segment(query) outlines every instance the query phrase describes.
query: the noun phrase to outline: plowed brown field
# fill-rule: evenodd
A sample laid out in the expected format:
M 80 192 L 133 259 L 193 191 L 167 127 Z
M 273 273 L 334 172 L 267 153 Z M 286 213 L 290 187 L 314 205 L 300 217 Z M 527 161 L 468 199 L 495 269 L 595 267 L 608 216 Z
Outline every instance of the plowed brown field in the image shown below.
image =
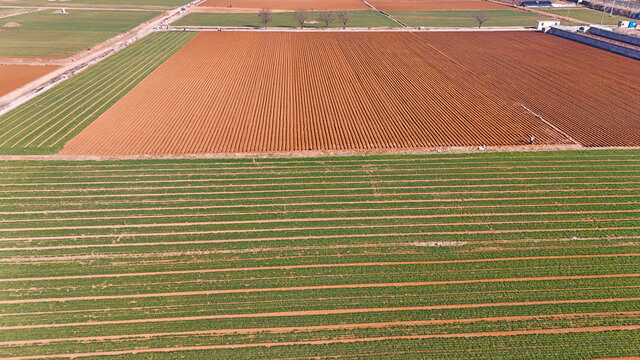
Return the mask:
M 225 32 L 221 33 L 201 33 L 64 147 L 62 153 L 108 155 L 233 153 L 238 152 L 267 152 L 422 148 L 435 146 L 526 145 L 533 134 L 537 144 L 554 144 L 571 143 L 568 139 L 525 110 L 507 94 L 425 42 L 425 38 L 408 33 L 296 33 Z M 465 41 L 467 34 L 448 34 L 457 42 Z
M 256 9 L 267 8 L 279 10 L 316 9 L 370 9 L 360 0 L 208 0 L 200 5 L 200 7 L 215 8 L 228 8 L 230 4 L 231 9 Z
M 385 0 L 369 0 L 368 2 L 379 10 L 388 11 L 417 11 L 440 10 L 480 10 L 507 9 L 508 7 L 497 3 L 479 0 L 399 0 L 395 1 Z
M 466 33 L 453 40 L 450 34 L 442 33 L 418 34 L 423 41 L 455 59 L 461 65 L 483 78 L 487 79 L 515 100 L 524 104 L 530 109 L 583 145 L 592 147 L 603 146 L 640 146 L 640 92 L 637 87 L 640 82 L 640 62 L 591 47 L 556 37 L 537 33 Z
M 0 96 L 7 94 L 16 89 L 17 89 L 42 76 L 49 73 L 58 68 L 57 66 L 44 66 L 22 65 L 4 65 L 0 64 Z

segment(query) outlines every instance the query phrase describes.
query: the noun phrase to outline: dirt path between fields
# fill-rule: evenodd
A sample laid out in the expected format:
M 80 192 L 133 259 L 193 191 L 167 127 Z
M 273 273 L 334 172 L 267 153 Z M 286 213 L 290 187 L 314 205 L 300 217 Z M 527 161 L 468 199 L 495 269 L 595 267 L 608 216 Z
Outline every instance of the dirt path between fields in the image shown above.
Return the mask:
M 215 273 L 222 272 L 258 271 L 279 270 L 286 270 L 320 268 L 347 267 L 378 266 L 426 265 L 433 264 L 447 264 L 468 263 L 491 262 L 516 261 L 546 260 L 555 259 L 572 259 L 593 258 L 616 257 L 633 257 L 640 256 L 640 253 L 615 253 L 613 254 L 560 255 L 555 256 L 508 257 L 504 258 L 470 259 L 448 260 L 417 261 L 397 262 L 373 262 L 351 263 L 317 264 L 276 266 L 253 267 L 237 268 L 205 269 L 150 272 L 130 273 L 104 274 L 39 277 L 19 278 L 10 278 L 0 279 L 0 283 L 7 282 L 38 281 L 64 280 L 81 279 L 106 278 L 132 277 L 166 275 Z
M 145 348 L 129 350 L 119 350 L 88 353 L 60 354 L 33 356 L 23 356 L 6 358 L 6 360 L 22 360 L 56 358 L 74 358 L 94 356 L 111 356 L 132 354 L 153 353 L 165 353 L 185 351 L 225 349 L 239 349 L 244 348 L 286 346 L 315 345 L 346 344 L 364 342 L 371 342 L 395 340 L 422 340 L 438 338 L 463 338 L 496 337 L 526 335 L 537 335 L 560 334 L 580 333 L 612 331 L 631 331 L 640 329 L 640 325 L 624 325 L 620 326 L 611 326 L 543 329 L 521 330 L 487 332 L 465 333 L 456 333 L 378 337 L 322 340 L 313 340 L 293 342 L 253 343 L 235 344 L 190 346 L 159 348 Z
M 0 346 L 6 347 L 11 346 L 39 345 L 60 342 L 116 341 L 129 339 L 144 340 L 160 337 L 194 335 L 225 335 L 271 333 L 278 334 L 296 332 L 308 332 L 332 330 L 368 329 L 377 328 L 383 328 L 401 326 L 409 327 L 435 325 L 458 324 L 468 324 L 480 322 L 507 322 L 554 319 L 596 318 L 618 316 L 640 316 L 640 312 L 629 311 L 626 312 L 567 313 L 563 314 L 547 314 L 524 316 L 511 316 L 476 318 L 450 319 L 415 321 L 402 321 L 371 323 L 361 323 L 313 326 L 257 328 L 243 328 L 187 331 L 179 332 L 151 333 L 104 336 L 79 337 L 10 341 L 0 342 Z
M 465 284 L 500 282 L 550 281 L 561 280 L 577 280 L 590 279 L 621 278 L 640 277 L 640 273 L 632 273 L 628 274 L 579 275 L 563 276 L 532 277 L 526 278 L 505 278 L 458 280 L 431 281 L 413 282 L 383 283 L 352 284 L 330 285 L 303 286 L 297 287 L 261 288 L 228 289 L 158 293 L 115 295 L 54 298 L 26 299 L 1 300 L 0 305 L 55 302 L 82 301 L 126 299 L 184 296 L 247 293 L 293 291 L 321 290 L 332 289 L 351 289 L 370 288 L 403 287 L 438 285 Z
M 29 8 L 29 9 L 18 11 L 10 13 L 4 15 L 0 15 L 0 19 L 3 19 L 15 16 L 26 14 L 37 11 L 41 10 L 42 9 L 34 8 Z M 0 64 L 2 63 L 0 60 Z

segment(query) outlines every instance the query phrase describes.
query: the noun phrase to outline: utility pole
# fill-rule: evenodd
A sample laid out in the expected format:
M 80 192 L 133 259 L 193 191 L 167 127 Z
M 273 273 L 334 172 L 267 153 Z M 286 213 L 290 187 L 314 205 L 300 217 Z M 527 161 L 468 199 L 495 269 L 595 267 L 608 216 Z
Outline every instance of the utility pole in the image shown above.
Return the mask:
M 616 0 L 613 0 L 613 3 L 611 7 L 610 15 L 611 17 L 615 6 Z

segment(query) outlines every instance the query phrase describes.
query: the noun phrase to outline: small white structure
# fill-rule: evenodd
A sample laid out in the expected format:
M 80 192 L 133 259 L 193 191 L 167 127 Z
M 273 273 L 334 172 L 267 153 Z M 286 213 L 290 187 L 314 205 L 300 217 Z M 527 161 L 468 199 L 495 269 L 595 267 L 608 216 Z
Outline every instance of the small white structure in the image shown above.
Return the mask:
M 558 20 L 539 20 L 536 22 L 536 26 L 537 30 L 538 30 L 546 32 L 550 27 L 560 25 L 560 21 Z
M 629 27 L 630 21 L 627 21 L 621 20 L 619 21 L 618 22 L 618 27 L 627 28 Z

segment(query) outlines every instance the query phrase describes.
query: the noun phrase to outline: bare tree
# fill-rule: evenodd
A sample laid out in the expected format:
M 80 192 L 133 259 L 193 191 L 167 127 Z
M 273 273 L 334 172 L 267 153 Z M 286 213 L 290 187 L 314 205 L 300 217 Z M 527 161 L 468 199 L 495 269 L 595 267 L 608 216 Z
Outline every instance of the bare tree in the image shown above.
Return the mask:
M 304 24 L 308 19 L 309 17 L 309 13 L 307 10 L 301 9 L 296 11 L 295 11 L 294 15 L 301 28 L 303 28 Z
M 337 16 L 339 20 L 343 25 L 343 29 L 346 29 L 346 25 L 348 24 L 351 19 L 351 13 L 343 10 L 344 11 L 339 11 L 337 14 Z
M 263 25 L 266 28 L 269 22 L 273 21 L 273 14 L 270 9 L 266 8 L 262 8 L 258 14 L 259 19 L 260 18 Z
M 329 10 L 321 10 L 319 13 L 319 17 L 322 22 L 324 22 L 326 27 L 328 28 L 330 23 L 335 19 L 335 15 L 333 11 Z
M 476 21 L 478 24 L 478 28 L 481 28 L 482 24 L 483 24 L 489 20 L 490 18 L 487 12 L 483 11 L 477 11 L 474 13 L 474 17 Z

